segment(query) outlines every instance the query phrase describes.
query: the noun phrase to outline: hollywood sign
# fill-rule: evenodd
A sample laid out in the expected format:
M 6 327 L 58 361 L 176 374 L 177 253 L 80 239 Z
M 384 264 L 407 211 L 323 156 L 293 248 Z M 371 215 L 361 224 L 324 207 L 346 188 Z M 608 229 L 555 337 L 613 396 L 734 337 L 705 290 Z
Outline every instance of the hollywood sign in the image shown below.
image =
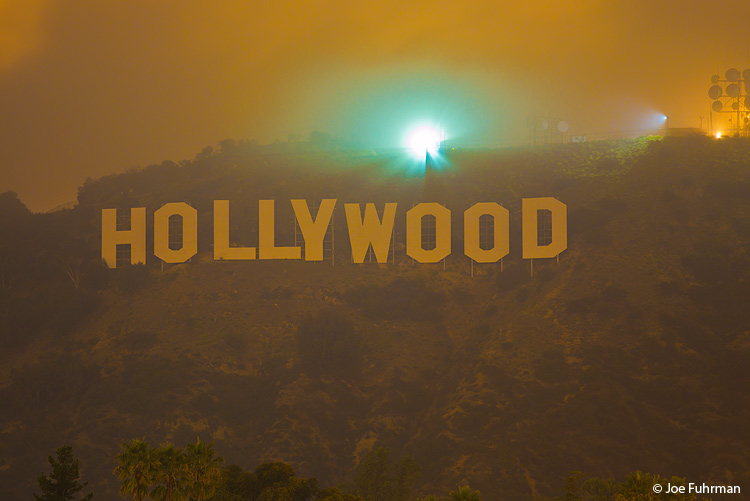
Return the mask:
M 229 217 L 229 200 L 214 200 L 213 223 L 214 236 L 213 251 L 215 260 L 302 259 L 302 248 L 295 246 L 276 246 L 275 241 L 274 200 L 259 200 L 259 227 L 257 248 L 230 246 Z M 553 197 L 527 198 L 522 200 L 522 246 L 524 259 L 556 257 L 567 248 L 567 206 Z M 496 202 L 476 203 L 464 212 L 464 254 L 478 263 L 495 263 L 509 253 L 509 211 Z M 439 203 L 420 203 L 406 212 L 406 254 L 418 263 L 437 263 L 451 254 L 451 211 Z M 198 231 L 197 210 L 186 203 L 167 203 L 154 212 L 154 255 L 166 263 L 184 263 L 197 253 Z M 363 263 L 370 246 L 379 264 L 387 262 L 392 239 L 397 203 L 385 203 L 382 219 L 373 203 L 365 204 L 364 217 L 359 203 L 345 203 L 344 207 L 353 263 Z M 111 269 L 116 267 L 117 245 L 130 245 L 130 264 L 146 263 L 146 207 L 130 208 L 130 230 L 117 230 L 117 209 L 102 209 L 102 258 Z M 304 241 L 304 260 L 309 261 L 323 261 L 323 242 L 338 200 L 334 199 L 323 199 L 314 218 L 305 199 L 292 199 L 291 204 Z M 484 250 L 480 244 L 480 216 L 491 215 L 493 222 L 493 247 Z M 423 248 L 422 233 L 422 218 L 433 215 L 435 222 L 435 247 L 430 249 Z M 182 240 L 180 249 L 171 249 L 169 243 L 169 221 L 172 216 L 181 216 Z M 539 214 L 546 211 L 550 241 L 541 245 L 538 238 Z

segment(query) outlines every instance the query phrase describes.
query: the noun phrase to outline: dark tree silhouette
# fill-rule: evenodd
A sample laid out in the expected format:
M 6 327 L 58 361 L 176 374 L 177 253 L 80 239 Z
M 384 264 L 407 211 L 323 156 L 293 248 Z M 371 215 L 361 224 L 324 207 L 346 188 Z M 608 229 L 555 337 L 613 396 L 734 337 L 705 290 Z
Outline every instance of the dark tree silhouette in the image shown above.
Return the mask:
M 36 501 L 61 501 L 74 500 L 77 493 L 84 489 L 89 482 L 80 483 L 79 466 L 78 460 L 73 460 L 72 446 L 65 446 L 56 450 L 57 459 L 56 460 L 51 456 L 47 457 L 53 471 L 49 474 L 43 474 L 37 478 L 42 495 L 33 494 Z M 80 499 L 87 501 L 93 499 L 93 493 L 90 493 Z

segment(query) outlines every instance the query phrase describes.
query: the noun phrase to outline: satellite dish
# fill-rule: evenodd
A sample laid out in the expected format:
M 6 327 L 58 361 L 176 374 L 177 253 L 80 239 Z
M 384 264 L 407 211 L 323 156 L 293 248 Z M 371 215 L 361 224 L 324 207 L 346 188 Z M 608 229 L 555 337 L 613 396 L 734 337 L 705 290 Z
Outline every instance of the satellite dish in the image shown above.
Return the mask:
M 721 112 L 723 107 L 723 103 L 721 101 L 717 100 L 712 103 L 712 107 L 713 111 L 717 112 Z
M 569 126 L 567 122 L 565 121 L 561 121 L 557 124 L 557 128 L 560 133 L 564 133 L 568 130 Z
M 719 75 L 712 75 L 711 78 L 711 83 L 713 84 L 717 84 L 719 80 Z
M 739 109 L 739 103 L 736 101 L 732 103 L 732 109 L 736 111 Z
M 725 75 L 727 80 L 735 82 L 740 80 L 740 71 L 734 68 L 731 68 L 726 71 Z
M 729 97 L 738 97 L 740 94 L 741 88 L 740 90 L 740 85 L 737 83 L 733 83 L 726 86 L 726 92 Z
M 720 86 L 718 85 L 714 85 L 709 88 L 708 94 L 711 99 L 718 99 L 722 94 L 722 90 Z
M 743 69 L 742 76 L 743 80 L 750 80 L 750 69 L 745 69 L 744 71 Z
M 549 125 L 547 121 L 547 120 L 542 119 L 541 124 L 541 130 L 544 131 L 548 129 Z

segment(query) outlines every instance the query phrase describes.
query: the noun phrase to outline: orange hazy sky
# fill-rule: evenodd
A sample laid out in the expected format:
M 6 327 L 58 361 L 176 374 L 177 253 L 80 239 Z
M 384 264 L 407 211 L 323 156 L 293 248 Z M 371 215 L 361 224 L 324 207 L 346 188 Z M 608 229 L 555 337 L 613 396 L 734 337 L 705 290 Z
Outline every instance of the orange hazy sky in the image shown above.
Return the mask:
M 234 0 L 0 0 L 0 191 L 13 190 L 35 212 L 75 199 L 76 189 L 87 178 L 163 161 L 191 158 L 204 147 L 228 138 L 273 142 L 317 130 L 379 146 L 394 146 L 410 120 L 439 120 L 449 135 L 454 131 L 470 143 L 509 144 L 529 139 L 529 118 L 535 115 L 568 120 L 571 134 L 649 128 L 656 113 L 669 115 L 675 126 L 698 126 L 699 116 L 708 117 L 710 76 L 731 67 L 750 68 L 750 46 L 746 43 L 750 4 L 739 2 L 731 11 L 709 2 L 636 0 L 622 1 L 431 2 L 355 1 L 299 2 L 254 2 Z

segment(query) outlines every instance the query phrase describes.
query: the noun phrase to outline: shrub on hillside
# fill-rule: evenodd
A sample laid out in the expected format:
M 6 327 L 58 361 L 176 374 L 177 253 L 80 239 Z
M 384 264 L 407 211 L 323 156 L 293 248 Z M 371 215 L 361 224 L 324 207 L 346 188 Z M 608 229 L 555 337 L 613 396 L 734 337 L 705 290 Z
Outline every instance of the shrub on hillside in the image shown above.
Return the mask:
M 350 319 L 338 309 L 328 308 L 306 317 L 299 324 L 296 335 L 298 352 L 301 362 L 306 369 L 318 373 L 334 373 L 351 370 L 358 365 L 361 355 L 361 340 Z
M 144 264 L 138 264 L 134 265 L 128 265 L 116 270 L 115 269 L 116 277 L 115 282 L 119 290 L 128 293 L 133 294 L 139 291 L 148 283 L 149 277 L 149 268 Z
M 681 258 L 681 263 L 697 280 L 709 283 L 713 283 L 735 279 L 737 275 L 735 270 L 731 268 L 725 258 L 717 252 L 694 255 L 696 254 L 684 255 Z
M 542 355 L 541 359 L 537 364 L 535 372 L 538 378 L 545 383 L 549 384 L 556 383 L 568 380 L 573 374 L 573 369 L 568 365 L 562 352 L 554 349 L 548 349 Z
M 149 350 L 155 345 L 158 338 L 158 334 L 154 332 L 136 330 L 123 335 L 117 342 L 118 348 L 126 350 L 130 352 L 144 352 Z
M 84 362 L 76 355 L 62 354 L 48 355 L 29 364 L 11 369 L 11 378 L 14 395 L 14 404 L 36 414 L 40 406 L 67 402 L 76 401 L 93 386 L 99 382 L 100 369 L 97 364 Z
M 378 320 L 398 321 L 402 320 L 425 321 L 438 321 L 442 318 L 440 307 L 445 301 L 445 295 L 441 292 L 433 290 L 420 278 L 408 278 L 400 277 L 385 286 L 360 286 L 347 290 L 345 297 L 346 301 L 353 306 L 361 309 L 366 316 Z
M 518 263 L 506 265 L 506 266 L 503 272 L 496 275 L 496 281 L 498 292 L 504 292 L 511 291 L 519 288 L 531 280 L 530 270 L 523 261 Z
M 404 501 L 411 498 L 411 492 L 414 485 L 421 472 L 421 470 L 412 457 L 408 456 L 399 462 L 394 462 L 390 457 L 390 450 L 381 446 L 376 446 L 366 453 L 355 470 L 354 482 L 356 487 L 357 493 L 367 500 L 381 500 Z
M 39 287 L 23 295 L 14 291 L 0 291 L 0 349 L 17 349 L 26 345 L 40 335 L 46 333 L 60 335 L 69 334 L 85 316 L 95 311 L 99 303 L 99 297 L 95 293 L 82 289 L 69 290 L 65 287 L 51 285 L 43 287 Z

